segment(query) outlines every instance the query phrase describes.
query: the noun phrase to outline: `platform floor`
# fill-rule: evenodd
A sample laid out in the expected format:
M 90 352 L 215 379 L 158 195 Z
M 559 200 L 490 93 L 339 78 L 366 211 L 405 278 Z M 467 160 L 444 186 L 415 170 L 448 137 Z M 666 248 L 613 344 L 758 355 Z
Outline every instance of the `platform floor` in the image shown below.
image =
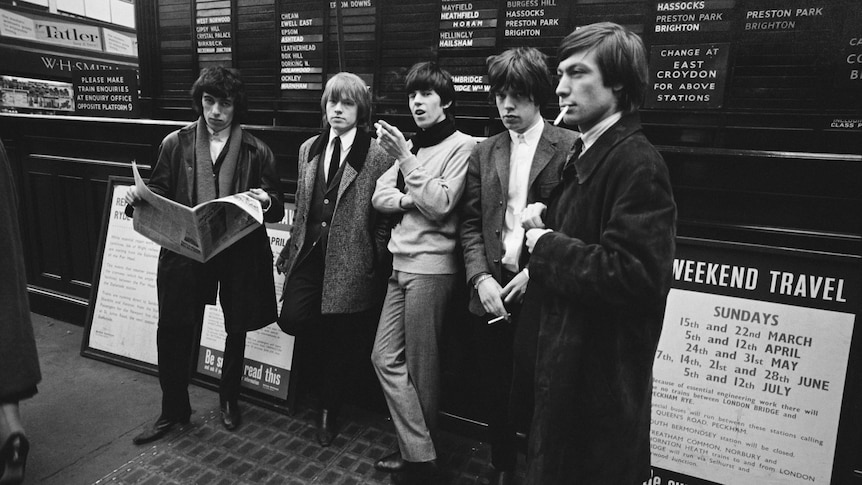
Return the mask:
M 142 446 L 132 445 L 132 438 L 157 418 L 160 399 L 157 377 L 80 356 L 83 328 L 35 314 L 33 320 L 44 378 L 35 397 L 21 403 L 21 412 L 31 445 L 25 483 L 61 485 L 88 484 L 390 484 L 389 476 L 372 468 L 375 460 L 395 449 L 395 436 L 387 416 L 356 408 L 346 410 L 342 419 L 342 431 L 331 447 L 321 448 L 314 438 L 313 414 L 300 406 L 295 414 L 290 416 L 242 402 L 243 425 L 233 433 L 224 430 L 218 418 L 218 398 L 215 392 L 195 386 L 189 388 L 195 413 L 190 424 L 173 431 L 160 441 Z M 487 484 L 489 450 L 485 443 L 443 432 L 439 445 L 441 468 L 440 484 Z

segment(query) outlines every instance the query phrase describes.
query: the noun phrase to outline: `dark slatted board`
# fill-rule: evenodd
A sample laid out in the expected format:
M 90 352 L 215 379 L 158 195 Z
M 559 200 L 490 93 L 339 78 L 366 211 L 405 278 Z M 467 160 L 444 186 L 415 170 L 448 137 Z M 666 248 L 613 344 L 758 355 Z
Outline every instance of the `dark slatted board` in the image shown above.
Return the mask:
M 198 72 L 194 56 L 194 37 L 191 32 L 193 5 L 189 0 L 159 0 L 158 13 L 157 40 L 159 47 L 161 70 L 153 74 L 159 79 L 161 88 L 159 96 L 165 98 L 187 98 L 188 91 Z

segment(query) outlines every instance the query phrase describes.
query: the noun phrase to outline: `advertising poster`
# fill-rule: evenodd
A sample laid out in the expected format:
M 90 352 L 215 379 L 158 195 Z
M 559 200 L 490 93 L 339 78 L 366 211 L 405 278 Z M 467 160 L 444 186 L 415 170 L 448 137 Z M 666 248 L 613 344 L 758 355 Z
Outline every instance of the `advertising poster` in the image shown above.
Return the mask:
M 107 220 L 101 260 L 94 282 L 95 297 L 90 301 L 91 317 L 85 348 L 143 363 L 155 367 L 157 362 L 156 332 L 158 316 L 158 307 L 156 287 L 156 274 L 159 246 L 134 231 L 131 218 L 125 216 L 125 193 L 130 185 L 113 185 L 110 204 L 106 213 Z
M 73 100 L 73 84 L 64 82 L 25 78 L 13 76 L 0 75 L 0 112 L 43 113 L 64 112 L 69 115 L 74 111 L 75 107 Z
M 674 286 L 668 298 L 663 330 L 655 360 L 651 444 L 655 483 L 759 485 L 830 484 L 849 356 L 860 292 L 858 265 L 843 263 L 828 264 L 796 255 L 764 254 L 726 246 L 704 247 L 680 244 L 674 264 Z
M 291 372 L 295 337 L 284 334 L 274 322 L 266 327 L 247 334 L 242 387 L 282 399 L 287 399 Z M 207 305 L 204 316 L 197 367 L 198 373 L 220 379 L 225 340 L 224 319 L 221 307 L 217 305 Z M 288 214 L 282 222 L 277 224 L 266 224 L 274 261 L 289 238 Z M 276 300 L 279 308 L 284 279 L 284 275 L 277 273 L 273 267 L 275 280 Z

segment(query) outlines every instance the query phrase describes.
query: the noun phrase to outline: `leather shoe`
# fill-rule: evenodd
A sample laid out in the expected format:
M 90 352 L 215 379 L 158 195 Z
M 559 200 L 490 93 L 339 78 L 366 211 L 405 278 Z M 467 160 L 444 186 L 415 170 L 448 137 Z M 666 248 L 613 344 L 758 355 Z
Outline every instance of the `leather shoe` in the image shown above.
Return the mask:
M 490 483 L 493 485 L 512 485 L 514 480 L 514 472 L 507 470 L 500 470 L 495 472 Z
M 438 473 L 438 468 L 436 460 L 424 462 L 411 462 L 405 460 L 405 464 L 403 469 L 392 474 L 391 479 L 392 483 L 396 485 L 430 485 Z
M 7 485 L 16 485 L 24 482 L 24 478 L 27 458 L 29 450 L 29 442 L 25 435 L 21 432 L 13 432 L 7 439 L 0 450 L 0 484 Z
M 316 435 L 317 441 L 323 447 L 329 447 L 337 433 L 335 429 L 335 419 L 328 409 L 321 409 Z
M 221 402 L 221 418 L 223 426 L 229 431 L 237 428 L 241 422 L 241 415 L 238 403 L 234 400 L 228 400 Z
M 403 470 L 405 466 L 405 461 L 402 457 L 399 450 L 386 456 L 376 461 L 374 466 L 377 470 L 389 473 L 397 472 Z
M 189 418 L 181 419 L 180 420 L 160 417 L 152 426 L 133 438 L 133 443 L 137 445 L 145 444 L 159 439 L 169 432 L 175 425 L 185 424 L 189 423 Z

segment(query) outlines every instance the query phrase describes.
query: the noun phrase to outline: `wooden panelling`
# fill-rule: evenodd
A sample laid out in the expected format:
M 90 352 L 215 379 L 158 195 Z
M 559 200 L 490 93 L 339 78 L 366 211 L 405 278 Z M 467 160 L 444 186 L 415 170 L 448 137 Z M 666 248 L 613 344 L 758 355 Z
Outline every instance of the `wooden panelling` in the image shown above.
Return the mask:
M 659 145 L 670 170 L 679 212 L 679 234 L 859 256 L 862 219 L 856 210 L 862 198 L 857 182 L 862 179 L 862 155 L 848 154 L 702 148 L 700 138 L 727 136 L 734 131 L 714 127 L 646 126 L 651 139 L 672 128 L 679 131 L 672 139 L 691 137 L 694 147 Z M 130 160 L 146 165 L 154 162 L 162 137 L 185 123 L 48 117 L 24 115 L 0 115 L 0 129 L 11 148 L 16 173 L 20 174 L 31 283 L 41 288 L 86 302 L 100 227 L 107 179 L 112 175 L 130 177 Z M 318 130 L 312 127 L 296 128 L 251 125 L 247 128 L 271 147 L 275 155 L 286 199 L 291 201 L 296 188 L 298 147 Z M 478 116 L 458 119 L 460 128 L 471 133 L 490 127 L 496 133 L 503 127 Z M 376 116 L 401 126 L 409 126 L 410 117 L 395 111 Z M 488 116 L 494 114 L 494 107 L 486 105 Z M 319 119 L 319 113 L 308 113 L 309 119 Z

